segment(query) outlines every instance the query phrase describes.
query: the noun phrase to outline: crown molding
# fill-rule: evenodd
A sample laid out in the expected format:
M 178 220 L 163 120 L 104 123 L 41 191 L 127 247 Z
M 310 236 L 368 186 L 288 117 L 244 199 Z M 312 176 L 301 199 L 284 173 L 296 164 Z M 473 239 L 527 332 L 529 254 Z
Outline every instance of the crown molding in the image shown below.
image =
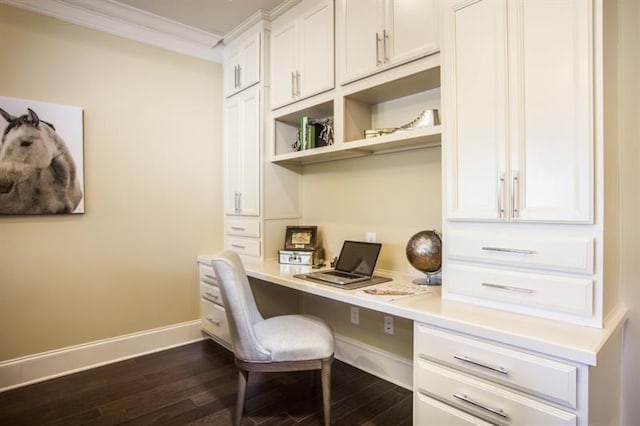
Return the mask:
M 302 1 L 303 0 L 285 0 L 269 12 L 269 17 L 271 21 L 275 19 L 289 10 Z
M 133 40 L 214 62 L 222 63 L 223 48 L 220 44 L 222 36 L 194 28 L 123 4 L 113 0 L 0 0 L 0 2 L 56 18 L 79 25 Z
M 270 16 L 269 12 L 261 9 L 254 13 L 233 29 L 227 33 L 224 37 L 224 43 L 227 44 L 234 39 L 240 35 L 245 31 L 257 24 L 263 22 L 270 20 Z

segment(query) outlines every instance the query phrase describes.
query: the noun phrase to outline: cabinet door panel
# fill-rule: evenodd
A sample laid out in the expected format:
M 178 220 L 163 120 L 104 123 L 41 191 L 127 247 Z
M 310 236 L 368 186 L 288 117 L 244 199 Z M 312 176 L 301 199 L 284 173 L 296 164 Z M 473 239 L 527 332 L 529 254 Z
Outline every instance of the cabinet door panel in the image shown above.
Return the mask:
M 503 188 L 498 179 L 506 168 L 506 43 L 506 12 L 505 3 L 492 0 L 481 0 L 473 3 L 466 2 L 453 5 L 447 12 L 446 33 L 449 49 L 445 52 L 445 59 L 452 74 L 443 74 L 444 85 L 449 94 L 445 101 L 445 111 L 449 137 L 446 147 L 449 167 L 447 183 L 449 219 L 499 219 Z
M 590 2 L 578 0 L 547 1 L 533 0 L 515 1 L 510 11 L 511 27 L 510 39 L 515 43 L 511 62 L 512 74 L 513 96 L 512 138 L 513 143 L 512 162 L 516 207 L 514 220 L 592 222 L 593 166 L 593 136 L 594 127 L 592 119 L 592 43 Z
M 242 88 L 248 87 L 258 82 L 260 78 L 260 49 L 261 35 L 259 32 L 244 40 L 241 44 L 242 62 L 240 65 L 239 78 L 239 83 Z
M 491 426 L 492 424 L 436 400 L 418 391 L 415 394 L 414 424 L 421 425 L 458 426 Z
M 379 45 L 376 41 L 376 37 L 382 37 L 382 13 L 383 5 L 382 0 L 341 0 L 342 20 L 343 18 L 341 31 L 343 38 L 337 46 L 341 54 L 342 71 L 341 69 L 341 80 L 342 84 L 376 71 L 381 62 Z
M 386 0 L 385 31 L 386 39 L 383 44 L 384 48 L 383 54 L 385 63 L 398 64 L 414 59 L 439 49 L 437 37 L 438 31 L 437 23 L 439 22 L 434 0 Z
M 299 99 L 333 88 L 334 82 L 334 72 L 333 13 L 332 2 L 322 2 L 311 10 L 303 14 L 300 19 L 300 29 L 299 34 L 301 42 L 299 53 Z
M 240 60 L 240 52 L 238 46 L 230 45 L 225 48 L 224 71 L 224 92 L 227 97 L 231 95 L 237 91 L 237 70 Z
M 271 104 L 272 108 L 276 108 L 285 105 L 294 101 L 294 93 L 295 77 L 291 74 L 296 72 L 296 64 L 297 38 L 295 21 L 290 21 L 283 25 L 272 28 L 271 61 Z
M 241 190 L 240 171 L 242 166 L 240 162 L 241 158 L 241 151 L 240 104 L 238 96 L 234 96 L 225 100 L 224 117 L 224 162 L 223 166 L 224 172 L 224 189 L 225 199 L 224 206 L 226 214 L 235 214 L 237 205 L 236 200 L 237 195 Z
M 243 135 L 242 142 L 241 166 L 242 174 L 242 193 L 240 201 L 241 215 L 259 216 L 260 189 L 260 143 L 261 139 L 260 134 L 260 106 L 259 91 L 256 87 L 248 91 L 242 98 L 243 119 L 241 123 Z

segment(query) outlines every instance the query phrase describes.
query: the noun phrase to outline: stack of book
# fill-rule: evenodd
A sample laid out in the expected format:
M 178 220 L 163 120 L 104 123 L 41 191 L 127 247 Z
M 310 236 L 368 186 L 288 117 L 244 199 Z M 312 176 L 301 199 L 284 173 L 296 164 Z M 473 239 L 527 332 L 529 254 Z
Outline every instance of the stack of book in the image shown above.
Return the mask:
M 326 146 L 326 142 L 320 135 L 323 129 L 324 125 L 311 119 L 307 116 L 300 117 L 300 123 L 298 133 L 298 137 L 297 150 L 302 150 L 313 149 L 317 147 Z

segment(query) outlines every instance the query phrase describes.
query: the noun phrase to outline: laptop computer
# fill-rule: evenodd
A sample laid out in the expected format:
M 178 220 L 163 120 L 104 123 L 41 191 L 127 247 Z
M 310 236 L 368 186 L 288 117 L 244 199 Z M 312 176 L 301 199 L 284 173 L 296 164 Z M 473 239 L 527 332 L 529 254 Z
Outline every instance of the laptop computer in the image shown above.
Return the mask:
M 309 278 L 337 285 L 346 285 L 363 281 L 370 280 L 373 276 L 374 269 L 381 249 L 381 244 L 379 243 L 352 241 L 348 240 L 344 242 L 335 266 L 334 270 L 320 271 L 306 274 L 306 278 Z

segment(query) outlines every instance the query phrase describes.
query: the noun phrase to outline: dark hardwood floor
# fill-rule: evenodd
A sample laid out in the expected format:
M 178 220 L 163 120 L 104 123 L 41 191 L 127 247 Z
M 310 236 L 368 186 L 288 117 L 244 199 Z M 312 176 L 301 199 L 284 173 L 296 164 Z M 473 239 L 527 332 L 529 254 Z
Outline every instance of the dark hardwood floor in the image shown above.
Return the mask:
M 208 340 L 144 356 L 0 393 L 0 425 L 109 425 L 120 424 L 143 425 L 230 425 L 235 404 L 237 372 L 230 352 L 213 342 Z M 412 396 L 411 392 L 336 360 L 332 370 L 332 425 L 410 425 L 412 421 Z M 316 387 L 313 372 L 250 374 L 245 415 L 242 425 L 322 425 L 320 386 Z

